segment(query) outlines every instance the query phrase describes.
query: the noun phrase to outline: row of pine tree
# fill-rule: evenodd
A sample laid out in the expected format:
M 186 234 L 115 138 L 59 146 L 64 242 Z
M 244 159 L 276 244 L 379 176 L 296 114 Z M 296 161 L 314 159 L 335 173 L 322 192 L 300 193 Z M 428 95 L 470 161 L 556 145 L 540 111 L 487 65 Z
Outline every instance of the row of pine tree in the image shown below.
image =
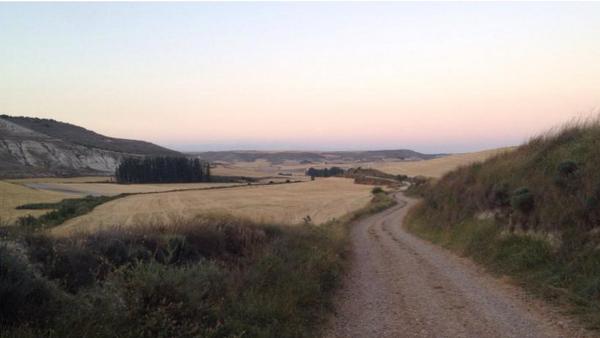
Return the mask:
M 329 168 L 317 169 L 313 167 L 309 168 L 306 172 L 306 176 L 317 177 L 324 177 L 339 176 L 343 176 L 345 172 L 345 170 L 339 167 L 333 167 Z
M 199 182 L 209 182 L 211 179 L 210 166 L 208 162 L 185 157 L 147 157 L 143 158 L 125 158 L 116 169 L 115 177 L 118 183 L 176 183 Z

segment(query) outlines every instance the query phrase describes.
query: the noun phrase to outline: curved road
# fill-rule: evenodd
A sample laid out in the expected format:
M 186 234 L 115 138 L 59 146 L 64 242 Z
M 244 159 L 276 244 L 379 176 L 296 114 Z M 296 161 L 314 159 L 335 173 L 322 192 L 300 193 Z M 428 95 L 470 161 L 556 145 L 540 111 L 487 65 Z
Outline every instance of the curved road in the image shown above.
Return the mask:
M 444 249 L 424 241 L 406 232 L 401 225 L 407 210 L 416 202 L 397 193 L 398 205 L 355 224 L 352 229 L 353 261 L 344 285 L 338 296 L 337 312 L 326 332 L 326 337 L 520 337 L 583 337 L 588 335 L 583 331 L 573 329 L 574 324 L 560 315 L 557 310 L 527 296 L 522 290 L 487 274 L 469 260 L 457 256 Z

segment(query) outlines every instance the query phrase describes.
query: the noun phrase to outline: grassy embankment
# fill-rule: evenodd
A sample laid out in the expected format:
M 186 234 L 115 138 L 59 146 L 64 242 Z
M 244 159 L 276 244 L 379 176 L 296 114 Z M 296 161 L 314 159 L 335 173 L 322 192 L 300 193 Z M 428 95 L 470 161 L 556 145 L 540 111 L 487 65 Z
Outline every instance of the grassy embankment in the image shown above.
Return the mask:
M 600 329 L 600 170 L 600 122 L 576 123 L 535 138 L 513 151 L 496 156 L 485 161 L 460 168 L 447 174 L 438 181 L 423 185 L 412 191 L 423 197 L 423 201 L 411 211 L 408 217 L 407 228 L 421 236 L 474 259 L 496 273 L 508 275 L 534 293 L 567 307 L 572 312 L 577 313 L 590 328 Z
M 314 337 L 331 307 L 332 292 L 338 285 L 344 269 L 348 237 L 348 223 L 362 216 L 382 210 L 394 204 L 394 200 L 383 193 L 375 193 L 373 199 L 367 206 L 344 217 L 319 226 L 307 224 L 294 227 L 257 224 L 247 220 L 222 215 L 201 217 L 185 223 L 121 228 L 60 238 L 47 235 L 45 231 L 10 231 L 4 234 L 0 244 L 0 337 L 249 337 Z

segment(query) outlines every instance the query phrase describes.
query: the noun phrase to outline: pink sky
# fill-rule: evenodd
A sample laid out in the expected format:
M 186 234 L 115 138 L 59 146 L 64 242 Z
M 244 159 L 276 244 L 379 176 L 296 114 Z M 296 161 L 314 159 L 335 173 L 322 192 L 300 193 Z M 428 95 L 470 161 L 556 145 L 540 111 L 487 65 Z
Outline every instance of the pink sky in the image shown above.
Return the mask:
M 54 118 L 76 124 L 110 136 L 143 139 L 182 150 L 243 149 L 354 149 L 409 148 L 430 152 L 461 152 L 520 143 L 531 136 L 574 117 L 590 115 L 600 104 L 600 3 L 492 3 L 266 4 L 196 4 L 0 4 L 0 44 L 8 46 L 0 56 L 0 113 Z

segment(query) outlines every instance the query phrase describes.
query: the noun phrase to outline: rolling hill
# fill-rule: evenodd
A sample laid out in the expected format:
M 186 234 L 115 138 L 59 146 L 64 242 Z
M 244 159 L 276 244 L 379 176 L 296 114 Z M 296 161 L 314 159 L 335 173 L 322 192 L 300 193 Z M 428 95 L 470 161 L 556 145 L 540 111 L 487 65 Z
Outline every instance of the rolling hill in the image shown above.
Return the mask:
M 14 117 L 6 115 L 0 115 L 0 177 L 68 176 L 81 175 L 100 175 L 112 173 L 121 158 L 125 156 L 166 155 L 180 155 L 179 153 L 147 142 L 107 137 L 78 126 L 49 119 L 43 119 L 27 117 Z
M 412 150 L 402 149 L 397 150 L 352 151 L 246 151 L 215 151 L 190 153 L 193 155 L 205 160 L 213 162 L 253 162 L 257 160 L 266 160 L 273 164 L 281 164 L 287 161 L 291 161 L 309 163 L 318 163 L 329 162 L 333 163 L 342 162 L 372 162 L 388 160 L 420 160 L 433 159 L 442 155 L 436 154 L 424 154 Z

